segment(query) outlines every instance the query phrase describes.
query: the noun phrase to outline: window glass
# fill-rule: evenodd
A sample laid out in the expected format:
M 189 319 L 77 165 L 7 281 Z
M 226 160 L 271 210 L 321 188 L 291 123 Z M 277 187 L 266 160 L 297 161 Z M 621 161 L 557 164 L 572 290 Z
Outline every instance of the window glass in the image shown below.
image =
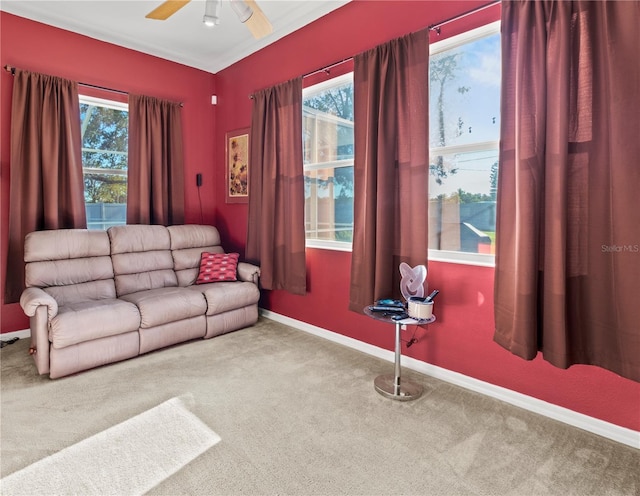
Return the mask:
M 495 148 L 484 151 L 475 151 L 464 153 L 453 153 L 437 155 L 431 158 L 443 164 L 445 170 L 458 170 L 461 174 L 453 174 L 440 184 L 434 180 L 430 186 L 429 220 L 430 244 L 431 249 L 490 254 L 494 254 L 495 234 L 498 152 Z
M 500 102 L 501 60 L 499 22 L 489 25 L 431 45 L 430 66 L 430 129 L 429 242 L 430 250 L 462 254 L 488 254 L 492 260 L 495 244 L 495 214 L 498 171 L 498 147 L 500 127 Z
M 85 200 L 88 229 L 106 229 L 111 226 L 126 224 L 128 117 L 128 104 L 84 96 L 80 96 L 80 110 L 82 141 L 82 153 Z
M 350 244 L 353 236 L 353 168 L 354 146 L 353 121 L 353 72 L 304 89 L 303 96 L 303 145 L 305 192 L 305 230 L 308 245 L 327 243 Z

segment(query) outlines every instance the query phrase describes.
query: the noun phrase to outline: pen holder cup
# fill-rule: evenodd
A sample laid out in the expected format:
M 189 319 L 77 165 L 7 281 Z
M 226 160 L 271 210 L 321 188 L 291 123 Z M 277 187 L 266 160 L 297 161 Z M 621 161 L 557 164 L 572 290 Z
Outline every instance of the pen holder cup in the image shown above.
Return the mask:
M 433 301 L 425 302 L 425 298 L 419 297 L 410 297 L 408 301 L 408 313 L 410 317 L 417 319 L 423 320 L 427 320 L 431 318 L 433 314 Z

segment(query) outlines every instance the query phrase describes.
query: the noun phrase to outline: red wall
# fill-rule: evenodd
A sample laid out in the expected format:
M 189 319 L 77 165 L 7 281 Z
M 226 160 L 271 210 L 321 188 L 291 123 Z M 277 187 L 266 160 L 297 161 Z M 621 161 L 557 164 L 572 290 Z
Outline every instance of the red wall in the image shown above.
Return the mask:
M 556 369 L 540 358 L 528 362 L 514 356 L 493 342 L 493 268 L 432 262 L 429 266 L 428 287 L 441 290 L 435 308 L 438 320 L 426 329 L 417 331 L 418 342 L 405 352 L 411 357 L 543 400 L 624 427 L 640 431 L 640 384 L 620 377 L 606 370 L 590 366 L 574 366 L 567 370 Z M 219 96 L 216 162 L 220 175 L 224 169 L 224 132 L 250 126 L 251 101 L 248 97 L 252 92 L 316 70 L 368 49 L 382 42 L 425 27 L 488 2 L 451 2 L 433 1 L 353 2 L 217 74 L 217 85 Z M 308 293 L 304 298 L 279 291 L 265 292 L 262 306 L 275 312 L 378 346 L 393 350 L 392 327 L 347 310 L 349 289 L 350 253 L 316 249 L 307 249 Z M 218 206 L 224 223 L 220 225 L 225 240 L 235 249 L 242 250 L 246 239 L 247 205 L 223 204 L 224 192 L 220 183 L 216 194 L 221 200 Z M 442 27 L 442 37 L 454 34 L 477 20 L 470 16 L 465 20 Z M 488 22 L 499 17 L 499 6 L 480 14 Z
M 218 225 L 227 248 L 243 252 L 246 238 L 247 206 L 243 204 L 224 204 L 224 136 L 225 132 L 250 126 L 251 101 L 247 96 L 254 91 L 318 69 L 370 48 L 387 40 L 422 28 L 485 3 L 476 1 L 427 1 L 362 2 L 357 0 L 213 76 L 200 71 L 32 22 L 0 12 L 2 26 L 0 63 L 52 74 L 112 88 L 183 101 L 186 174 L 187 222 L 201 222 L 194 175 L 203 172 L 202 194 L 204 222 Z M 436 301 L 437 322 L 416 333 L 419 342 L 406 351 L 409 356 L 615 424 L 640 431 L 640 385 L 597 367 L 575 366 L 567 370 L 556 369 L 539 358 L 529 362 L 517 358 L 493 343 L 493 268 L 432 262 L 429 266 L 429 287 L 442 290 Z M 308 295 L 301 297 L 279 291 L 265 292 L 263 306 L 275 312 L 388 349 L 393 349 L 393 333 L 391 327 L 347 310 L 351 253 L 310 249 L 307 253 Z M 1 70 L 0 83 L 1 239 L 0 248 L 2 273 L 5 267 L 9 193 L 9 134 L 11 77 Z M 2 333 L 27 328 L 28 324 L 18 305 L 2 305 Z M 465 28 L 463 23 L 443 27 L 443 37 Z M 218 107 L 210 107 L 210 94 L 218 94 Z M 489 21 L 492 13 L 488 10 L 484 15 Z
M 214 144 L 212 138 L 215 134 L 215 108 L 211 104 L 211 95 L 216 93 L 215 78 L 212 74 L 28 20 L 0 11 L 0 63 L 2 67 L 7 64 L 24 69 L 58 76 L 73 80 L 127 92 L 147 95 L 185 103 L 182 110 L 185 160 L 186 223 L 201 223 L 197 188 L 195 184 L 195 175 L 200 171 L 203 175 L 203 184 L 200 190 L 204 223 L 215 224 L 216 190 L 214 186 L 217 179 L 213 176 Z M 12 86 L 12 75 L 0 69 L 0 162 L 1 166 L 0 209 L 0 287 L 4 296 L 4 277 L 6 264 L 9 208 L 10 144 L 10 117 Z M 7 332 L 29 328 L 28 322 L 18 304 L 6 305 L 0 305 L 1 332 Z M 104 97 L 117 99 L 118 94 L 108 93 Z

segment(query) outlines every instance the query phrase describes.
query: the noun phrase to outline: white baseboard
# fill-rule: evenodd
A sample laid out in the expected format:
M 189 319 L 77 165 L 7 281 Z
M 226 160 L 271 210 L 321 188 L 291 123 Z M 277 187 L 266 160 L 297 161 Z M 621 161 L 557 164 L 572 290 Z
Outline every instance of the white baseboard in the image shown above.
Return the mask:
M 640 432 L 597 419 L 502 387 L 408 357 L 403 356 L 402 363 L 404 367 L 415 371 L 513 405 L 629 446 L 640 450 Z M 394 352 L 288 317 L 265 309 L 260 309 L 260 314 L 267 318 L 300 330 L 329 340 L 390 362 L 394 362 L 395 356 Z
M 12 338 L 16 337 L 20 339 L 28 338 L 31 336 L 30 331 L 29 329 L 23 329 L 25 330 L 14 331 L 0 334 L 0 340 L 5 341 Z

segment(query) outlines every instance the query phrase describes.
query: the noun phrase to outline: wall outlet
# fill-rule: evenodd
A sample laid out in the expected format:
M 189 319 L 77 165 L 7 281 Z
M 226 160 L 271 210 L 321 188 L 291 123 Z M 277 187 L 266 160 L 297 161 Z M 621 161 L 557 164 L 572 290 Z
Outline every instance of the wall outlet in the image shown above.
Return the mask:
M 197 187 L 200 187 L 202 184 L 202 175 L 201 173 L 197 173 L 196 176 L 196 183 Z

